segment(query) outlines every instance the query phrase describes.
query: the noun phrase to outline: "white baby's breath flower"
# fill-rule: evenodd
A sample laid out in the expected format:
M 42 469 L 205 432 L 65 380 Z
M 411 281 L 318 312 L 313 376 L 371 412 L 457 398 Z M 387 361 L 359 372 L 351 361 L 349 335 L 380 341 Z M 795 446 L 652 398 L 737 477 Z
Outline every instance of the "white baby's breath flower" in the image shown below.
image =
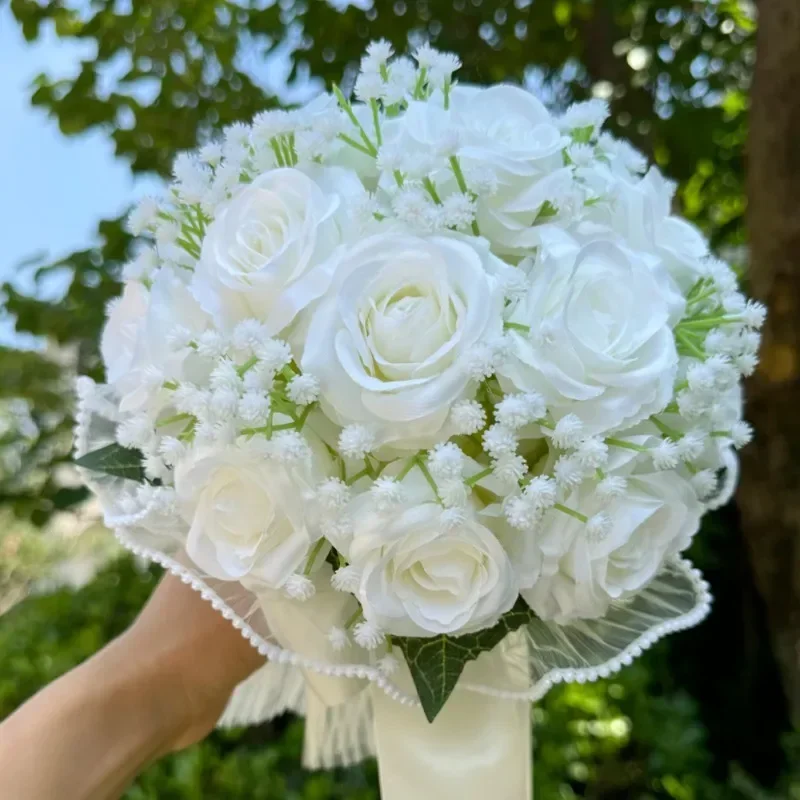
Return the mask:
M 556 462 L 553 469 L 556 482 L 560 486 L 571 488 L 580 484 L 584 476 L 584 469 L 578 460 L 573 456 L 562 455 Z
M 385 640 L 385 635 L 378 625 L 372 622 L 365 620 L 356 624 L 353 629 L 353 637 L 356 643 L 361 647 L 368 650 L 373 650 L 378 648 Z
M 506 519 L 511 526 L 519 530 L 526 531 L 532 531 L 541 520 L 542 512 L 527 497 L 516 495 L 507 498 L 503 505 L 503 509 Z
M 469 227 L 475 219 L 476 209 L 476 203 L 471 197 L 461 194 L 453 194 L 444 199 L 441 211 L 441 217 L 440 222 L 443 227 L 458 229 L 463 229 Z
M 294 377 L 287 385 L 287 394 L 290 400 L 298 405 L 305 406 L 315 402 L 319 395 L 320 388 L 319 383 L 313 375 L 307 374 L 302 374 Z
M 441 528 L 445 531 L 452 531 L 463 525 L 466 519 L 466 513 L 464 508 L 459 506 L 451 506 L 443 510 L 440 517 Z
M 361 579 L 361 572 L 355 567 L 351 565 L 347 565 L 336 570 L 331 577 L 331 584 L 334 590 L 349 593 L 356 593 Z
M 145 197 L 141 199 L 130 213 L 127 219 L 127 225 L 128 229 L 134 236 L 138 236 L 154 227 L 159 211 L 159 205 L 157 201 L 151 197 Z
M 269 369 L 262 363 L 258 363 L 244 374 L 242 382 L 245 391 L 270 392 L 274 387 L 274 371 Z
M 745 446 L 751 442 L 753 438 L 753 430 L 751 425 L 744 421 L 736 421 L 731 427 L 731 439 L 735 447 L 739 449 Z
M 339 652 L 345 649 L 350 644 L 350 640 L 347 632 L 342 628 L 334 626 L 329 629 L 326 637 L 335 652 Z
M 449 420 L 456 432 L 460 434 L 471 435 L 476 433 L 484 427 L 486 423 L 486 417 L 484 409 L 480 404 L 473 400 L 464 400 L 456 403 L 451 407 Z
M 226 387 L 211 392 L 208 408 L 212 418 L 216 422 L 228 421 L 232 419 L 236 413 L 238 408 L 240 396 L 237 390 Z
M 242 396 L 238 403 L 238 413 L 243 421 L 252 425 L 257 426 L 264 425 L 268 418 L 271 406 L 269 395 L 263 392 L 253 391 L 246 391 Z
M 219 331 L 209 329 L 205 331 L 198 336 L 197 341 L 197 352 L 201 355 L 208 358 L 217 359 L 223 356 L 227 351 L 228 347 L 228 343 L 225 338 Z
M 744 323 L 748 328 L 760 329 L 764 324 L 766 317 L 766 309 L 764 305 L 754 300 L 748 300 L 746 306 L 741 315 Z
M 519 393 L 506 395 L 502 401 L 494 408 L 497 421 L 510 429 L 518 429 L 544 416 L 545 410 L 544 399 L 537 393 Z
M 379 510 L 384 510 L 400 504 L 405 500 L 405 493 L 402 485 L 393 478 L 383 476 L 376 479 L 370 488 L 370 492 L 375 501 L 376 505 Z
M 126 281 L 134 280 L 141 281 L 151 280 L 158 267 L 158 258 L 154 248 L 149 247 L 141 250 L 134 258 L 123 267 L 123 280 Z
M 190 329 L 183 325 L 177 325 L 170 330 L 167 336 L 167 345 L 174 350 L 181 350 L 190 346 L 194 340 L 194 335 Z
M 116 439 L 119 444 L 124 447 L 144 449 L 148 447 L 155 434 L 153 424 L 145 413 L 134 415 L 126 419 L 117 427 L 116 434 Z
M 252 318 L 248 318 L 243 320 L 236 325 L 233 331 L 231 342 L 234 348 L 238 350 L 249 351 L 253 351 L 263 342 L 268 338 L 265 327 L 259 320 Z
M 338 478 L 329 478 L 322 482 L 316 489 L 316 497 L 325 509 L 332 511 L 339 511 L 345 507 L 350 498 L 350 490 L 344 481 Z
M 482 439 L 484 450 L 492 457 L 496 459 L 508 454 L 512 454 L 516 452 L 517 444 L 517 439 L 514 431 L 500 424 L 495 424 L 485 431 Z
M 209 380 L 210 387 L 214 390 L 229 389 L 237 391 L 241 388 L 241 378 L 234 363 L 230 359 L 224 358 L 218 362 L 212 371 Z
M 555 480 L 547 476 L 541 475 L 533 478 L 525 488 L 523 493 L 526 499 L 538 510 L 545 510 L 553 506 L 556 501 L 557 493 L 557 485 Z
M 616 498 L 622 496 L 625 492 L 627 488 L 627 481 L 623 476 L 610 475 L 603 478 L 597 485 L 597 494 L 602 500 L 606 500 Z
M 579 443 L 575 451 L 575 456 L 582 465 L 587 468 L 592 469 L 603 467 L 606 463 L 608 459 L 608 446 L 600 437 L 590 437 Z
M 435 446 L 428 454 L 428 466 L 432 475 L 436 478 L 447 479 L 461 478 L 465 460 L 464 454 L 457 445 L 451 442 L 446 442 Z
M 223 156 L 223 150 L 222 145 L 218 142 L 209 142 L 201 147 L 198 154 L 200 161 L 210 166 L 215 167 L 219 164 Z
M 569 413 L 560 419 L 552 432 L 552 439 L 555 445 L 561 448 L 572 448 L 577 446 L 584 436 L 584 427 L 582 422 L 576 414 Z
M 693 429 L 686 432 L 677 443 L 677 453 L 680 458 L 685 461 L 693 461 L 700 457 L 705 448 L 706 439 L 706 435 L 701 429 Z
M 460 60 L 456 54 L 444 52 L 437 52 L 428 68 L 428 80 L 430 85 L 435 88 L 441 88 L 447 83 L 451 83 L 453 74 L 462 66 Z
M 610 516 L 604 512 L 600 512 L 590 517 L 586 525 L 586 534 L 590 541 L 598 542 L 606 538 L 612 527 L 612 520 Z
M 184 443 L 176 437 L 172 436 L 165 436 L 160 440 L 158 451 L 167 466 L 173 466 L 186 454 L 186 447 Z
M 385 84 L 380 74 L 376 72 L 363 72 L 357 77 L 354 89 L 355 94 L 358 99 L 364 102 L 368 102 L 373 99 L 380 99 L 384 93 Z
M 294 574 L 289 577 L 284 585 L 284 592 L 288 597 L 302 602 L 307 600 L 314 596 L 315 592 L 315 588 L 314 584 L 309 578 L 299 574 Z
M 375 437 L 372 431 L 364 425 L 358 424 L 353 424 L 344 428 L 339 437 L 339 449 L 346 456 L 352 458 L 364 458 L 375 446 Z
M 594 99 L 572 104 L 567 110 L 557 121 L 561 129 L 568 132 L 588 128 L 597 129 L 601 127 L 607 119 L 610 113 L 608 104 L 604 100 Z
M 390 42 L 385 39 L 379 39 L 369 43 L 366 49 L 366 55 L 362 58 L 361 65 L 362 71 L 377 70 L 389 60 L 393 54 L 393 48 Z
M 310 448 L 307 441 L 298 431 L 286 430 L 274 434 L 270 442 L 270 450 L 272 457 L 280 462 L 289 463 L 301 461 L 309 458 L 311 454 Z
M 750 377 L 755 371 L 758 365 L 759 361 L 758 357 L 754 354 L 745 353 L 736 356 L 735 361 L 737 367 L 743 376 Z
M 378 660 L 377 665 L 380 672 L 386 676 L 390 676 L 396 672 L 399 667 L 399 661 L 395 656 L 390 653 Z
M 503 482 L 510 485 L 515 485 L 524 477 L 527 472 L 527 464 L 521 456 L 514 454 L 506 454 L 497 459 L 492 462 L 492 470 L 494 475 Z
M 255 349 L 255 354 L 261 361 L 265 369 L 275 372 L 278 372 L 291 362 L 292 356 L 290 347 L 286 342 L 280 339 L 268 339 L 259 343 Z
M 438 216 L 440 212 L 433 202 L 423 189 L 412 185 L 403 188 L 396 193 L 392 201 L 392 209 L 397 218 L 413 229 L 423 232 L 433 231 L 439 226 Z
M 669 438 L 664 438 L 651 452 L 654 467 L 659 470 L 668 469 L 672 469 L 676 467 L 679 461 L 679 450 L 677 444 Z
M 460 508 L 466 505 L 469 495 L 467 487 L 461 479 L 446 478 L 438 483 L 438 493 L 442 503 L 447 508 L 458 507 Z

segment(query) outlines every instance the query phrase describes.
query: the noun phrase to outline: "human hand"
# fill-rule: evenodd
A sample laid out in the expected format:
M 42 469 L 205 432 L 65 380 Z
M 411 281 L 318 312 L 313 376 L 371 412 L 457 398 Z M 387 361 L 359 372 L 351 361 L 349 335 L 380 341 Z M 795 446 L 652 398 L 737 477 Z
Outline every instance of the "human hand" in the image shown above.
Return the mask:
M 171 575 L 160 582 L 138 619 L 127 631 L 92 658 L 42 690 L 0 725 L 0 797 L 20 800 L 110 800 L 119 796 L 137 773 L 151 761 L 202 739 L 211 731 L 235 686 L 265 661 L 245 638 L 194 590 Z

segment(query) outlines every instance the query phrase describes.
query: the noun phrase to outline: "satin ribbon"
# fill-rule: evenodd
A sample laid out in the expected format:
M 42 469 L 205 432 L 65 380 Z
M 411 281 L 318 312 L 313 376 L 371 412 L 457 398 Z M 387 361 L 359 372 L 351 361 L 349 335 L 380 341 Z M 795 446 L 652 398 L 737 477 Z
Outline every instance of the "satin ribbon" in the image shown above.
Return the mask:
M 376 742 L 382 800 L 487 800 L 530 800 L 532 792 L 531 729 L 530 703 L 503 700 L 457 687 L 433 723 L 428 722 L 421 708 L 405 706 L 391 699 L 379 687 L 371 686 Z M 503 652 L 498 649 L 467 665 L 461 680 L 491 684 L 502 673 L 507 671 Z M 396 680 L 401 688 L 414 691 L 407 667 L 404 663 Z

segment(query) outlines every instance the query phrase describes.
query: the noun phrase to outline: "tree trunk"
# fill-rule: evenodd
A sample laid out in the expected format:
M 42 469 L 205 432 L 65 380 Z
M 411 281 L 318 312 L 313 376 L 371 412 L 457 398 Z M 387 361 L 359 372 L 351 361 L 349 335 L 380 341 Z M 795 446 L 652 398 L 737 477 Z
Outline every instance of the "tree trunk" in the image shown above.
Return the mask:
M 749 153 L 749 227 L 752 263 L 750 274 L 751 293 L 769 306 L 760 366 L 748 387 L 748 417 L 756 428 L 756 441 L 743 451 L 743 476 L 738 498 L 755 577 L 766 606 L 773 644 L 794 724 L 800 726 L 800 2 L 796 0 L 760 0 L 759 9 L 758 51 L 752 95 Z

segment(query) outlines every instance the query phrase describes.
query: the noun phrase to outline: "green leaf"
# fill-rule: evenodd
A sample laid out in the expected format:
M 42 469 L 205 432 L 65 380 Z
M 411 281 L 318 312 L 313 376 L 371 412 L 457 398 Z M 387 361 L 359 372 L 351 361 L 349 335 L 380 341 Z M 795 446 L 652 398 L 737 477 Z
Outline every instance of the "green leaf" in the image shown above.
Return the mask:
M 123 447 L 115 443 L 94 451 L 90 452 L 75 460 L 75 464 L 89 470 L 136 481 L 143 484 L 146 480 L 144 469 L 142 465 L 143 455 L 139 450 Z
M 509 634 L 523 625 L 536 619 L 535 615 L 522 598 L 518 598 L 515 605 L 494 627 L 471 634 L 458 637 L 443 635 L 432 638 L 393 637 L 393 642 L 401 648 L 407 662 L 425 714 L 430 723 L 434 720 L 454 689 L 467 662 L 475 659 L 483 652 L 492 650 Z

